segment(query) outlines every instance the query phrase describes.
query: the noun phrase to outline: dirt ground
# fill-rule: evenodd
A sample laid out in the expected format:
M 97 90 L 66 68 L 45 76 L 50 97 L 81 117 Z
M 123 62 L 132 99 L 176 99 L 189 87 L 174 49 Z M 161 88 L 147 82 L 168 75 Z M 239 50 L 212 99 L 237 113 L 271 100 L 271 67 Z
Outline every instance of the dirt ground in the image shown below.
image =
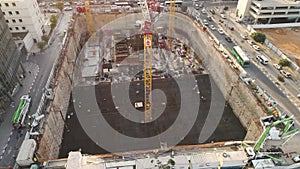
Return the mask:
M 282 52 L 291 57 L 293 57 L 297 60 L 300 60 L 300 27 L 296 28 L 284 28 L 270 29 L 266 29 L 258 30 L 266 34 L 268 40 L 273 44 L 279 48 Z

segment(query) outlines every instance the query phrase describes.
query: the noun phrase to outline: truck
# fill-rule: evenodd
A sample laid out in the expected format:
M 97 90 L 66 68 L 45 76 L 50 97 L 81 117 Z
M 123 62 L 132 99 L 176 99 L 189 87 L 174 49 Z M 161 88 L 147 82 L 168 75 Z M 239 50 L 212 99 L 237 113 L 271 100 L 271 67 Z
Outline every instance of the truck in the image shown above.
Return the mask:
M 35 140 L 33 139 L 28 139 L 24 140 L 20 148 L 18 155 L 16 159 L 17 164 L 22 167 L 24 167 L 29 166 L 35 162 L 34 159 L 34 155 L 36 148 L 37 144 Z
M 30 106 L 31 100 L 30 96 L 28 95 L 24 95 L 20 98 L 20 102 L 12 118 L 12 122 L 14 126 L 17 126 L 23 124 L 25 120 L 26 115 L 28 112 Z

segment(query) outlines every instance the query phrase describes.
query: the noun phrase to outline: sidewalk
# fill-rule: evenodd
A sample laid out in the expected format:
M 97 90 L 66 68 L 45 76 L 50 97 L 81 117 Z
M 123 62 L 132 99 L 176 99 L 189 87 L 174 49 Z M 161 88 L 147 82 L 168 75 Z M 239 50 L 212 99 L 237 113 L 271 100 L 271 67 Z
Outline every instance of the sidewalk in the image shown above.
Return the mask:
M 6 113 L 1 117 L 3 117 L 3 121 L 0 125 L 0 137 L 1 135 L 0 144 L 0 167 L 3 163 L 2 160 L 4 157 L 6 153 L 7 155 L 6 151 L 10 145 L 9 144 L 11 141 L 11 137 L 15 131 L 12 125 L 11 120 L 14 113 L 19 103 L 19 100 L 22 95 L 29 94 L 30 96 L 31 89 L 39 72 L 39 66 L 34 63 L 30 62 L 24 62 L 23 64 L 26 71 L 25 76 L 21 81 L 21 82 L 23 86 L 18 89 L 13 97 L 14 101 L 8 108 L 7 106 Z

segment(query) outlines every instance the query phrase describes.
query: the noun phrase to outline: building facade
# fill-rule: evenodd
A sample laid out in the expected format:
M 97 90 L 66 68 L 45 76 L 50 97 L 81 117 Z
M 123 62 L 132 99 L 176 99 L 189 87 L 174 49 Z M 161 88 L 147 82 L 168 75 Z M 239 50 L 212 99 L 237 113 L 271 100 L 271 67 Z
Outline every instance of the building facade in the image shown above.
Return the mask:
M 40 9 L 36 0 L 0 0 L 0 6 L 2 10 L 5 17 L 6 21 L 9 26 L 9 30 L 13 33 L 20 33 L 29 32 L 32 37 L 33 42 L 37 42 L 42 40 L 41 38 L 44 32 L 44 25 L 45 21 L 43 15 L 40 10 Z
M 21 57 L 20 51 L 15 42 L 13 39 L 12 35 L 9 30 L 9 28 L 3 15 L 1 9 L 0 10 L 0 114 L 3 113 L 5 107 L 5 103 L 7 103 L 12 100 L 11 99 L 11 94 L 15 87 L 18 83 L 21 84 L 19 79 L 20 75 L 24 72 L 20 63 L 20 55 Z
M 300 23 L 300 1 L 292 0 L 239 0 L 237 7 L 237 11 L 236 12 L 238 16 L 239 17 L 244 20 L 247 20 L 256 24 L 270 24 L 291 23 Z

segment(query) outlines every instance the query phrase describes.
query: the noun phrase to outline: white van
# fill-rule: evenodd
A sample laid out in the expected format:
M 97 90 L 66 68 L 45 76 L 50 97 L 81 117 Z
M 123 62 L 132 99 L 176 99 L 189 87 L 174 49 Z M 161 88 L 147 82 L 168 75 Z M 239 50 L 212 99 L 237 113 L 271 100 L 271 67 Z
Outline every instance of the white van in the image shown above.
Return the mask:
M 266 56 L 262 55 L 257 55 L 256 58 L 259 62 L 265 65 L 267 65 L 269 60 Z

